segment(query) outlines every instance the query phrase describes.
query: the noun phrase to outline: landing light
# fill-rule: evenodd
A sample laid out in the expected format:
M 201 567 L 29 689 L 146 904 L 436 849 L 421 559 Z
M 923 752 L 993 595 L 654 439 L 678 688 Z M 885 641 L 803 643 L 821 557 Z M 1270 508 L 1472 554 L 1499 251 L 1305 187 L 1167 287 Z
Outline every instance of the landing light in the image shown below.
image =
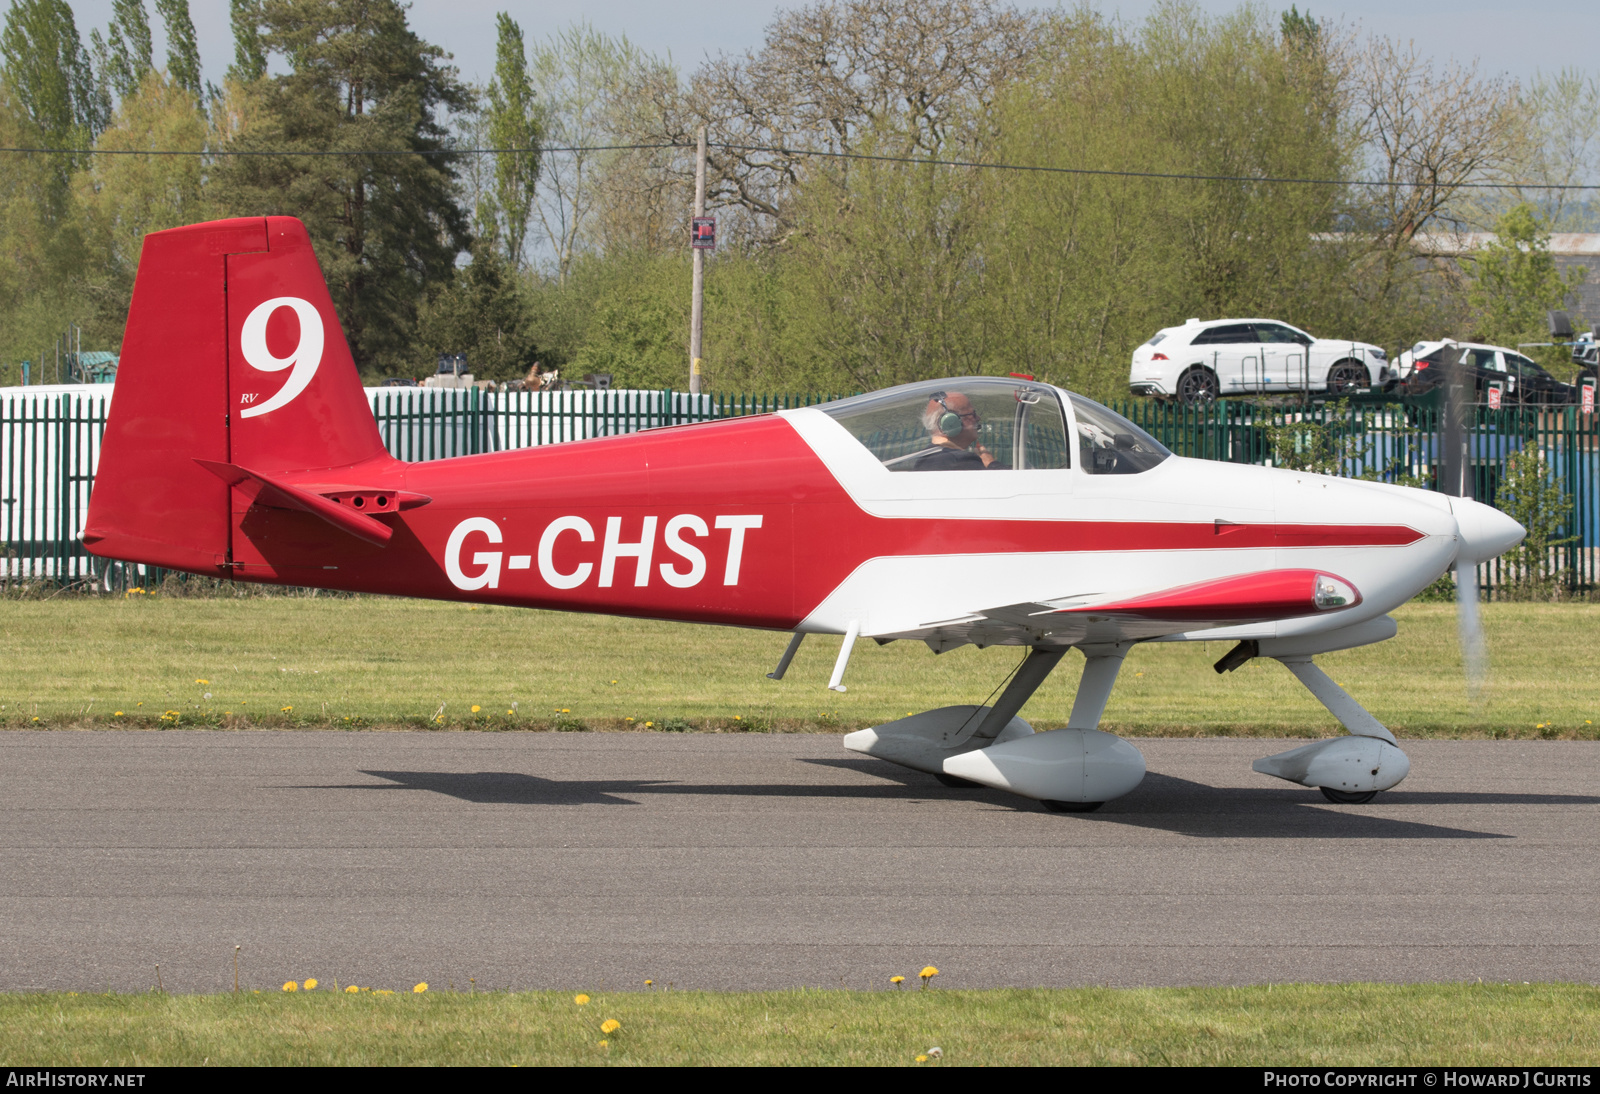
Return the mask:
M 1347 606 L 1355 602 L 1356 596 L 1352 587 L 1336 578 L 1318 574 L 1315 581 L 1314 604 L 1320 610 L 1327 610 Z

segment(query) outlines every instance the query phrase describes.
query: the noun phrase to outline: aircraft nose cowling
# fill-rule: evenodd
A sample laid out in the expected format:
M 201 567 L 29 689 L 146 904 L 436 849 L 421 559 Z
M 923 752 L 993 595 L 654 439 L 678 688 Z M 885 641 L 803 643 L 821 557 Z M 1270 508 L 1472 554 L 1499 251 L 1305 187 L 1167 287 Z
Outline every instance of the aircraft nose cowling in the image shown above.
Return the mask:
M 1520 543 L 1526 534 L 1524 527 L 1503 512 L 1489 505 L 1462 498 L 1451 498 L 1450 503 L 1458 528 L 1458 559 L 1471 562 L 1481 562 L 1497 557 Z

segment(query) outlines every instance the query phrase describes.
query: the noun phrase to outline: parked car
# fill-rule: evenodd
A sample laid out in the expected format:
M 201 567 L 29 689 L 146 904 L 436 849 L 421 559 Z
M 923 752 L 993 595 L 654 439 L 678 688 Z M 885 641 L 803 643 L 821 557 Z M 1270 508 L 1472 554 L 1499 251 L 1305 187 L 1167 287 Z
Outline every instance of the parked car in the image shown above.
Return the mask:
M 1229 394 L 1303 391 L 1326 392 L 1336 395 L 1380 384 L 1390 379 L 1387 353 L 1378 346 L 1360 342 L 1317 338 L 1287 323 L 1266 319 L 1229 319 L 1206 321 L 1191 319 L 1182 326 L 1163 329 L 1133 352 L 1129 385 L 1134 394 L 1173 398 L 1185 403 L 1204 403 Z
M 1466 365 L 1472 378 L 1475 402 L 1487 403 L 1487 386 L 1493 382 L 1502 385 L 1504 404 L 1568 404 L 1576 402 L 1579 396 L 1577 387 L 1558 380 L 1529 358 L 1505 347 L 1447 340 L 1418 343 L 1397 357 L 1395 391 L 1401 395 L 1421 396 L 1437 389 L 1444 383 L 1446 363 L 1454 360 Z

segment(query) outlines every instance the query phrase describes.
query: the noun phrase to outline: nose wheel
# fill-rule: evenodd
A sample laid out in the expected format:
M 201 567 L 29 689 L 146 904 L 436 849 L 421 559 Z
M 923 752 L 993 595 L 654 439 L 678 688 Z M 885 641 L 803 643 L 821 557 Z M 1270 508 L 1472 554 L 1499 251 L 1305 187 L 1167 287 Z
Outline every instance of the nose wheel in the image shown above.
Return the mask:
M 1324 797 L 1330 802 L 1338 804 L 1364 804 L 1373 800 L 1378 792 L 1377 791 L 1355 792 L 1342 791 L 1325 786 L 1319 787 Z

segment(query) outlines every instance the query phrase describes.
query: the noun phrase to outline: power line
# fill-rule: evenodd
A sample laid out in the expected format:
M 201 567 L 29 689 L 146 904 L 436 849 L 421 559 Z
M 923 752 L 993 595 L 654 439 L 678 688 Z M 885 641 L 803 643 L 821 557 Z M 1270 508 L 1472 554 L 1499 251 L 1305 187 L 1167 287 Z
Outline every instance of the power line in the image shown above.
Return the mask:
M 1327 179 L 1284 176 L 1224 175 L 1083 168 L 938 159 L 928 157 L 894 156 L 826 150 L 788 148 L 780 146 L 742 145 L 712 142 L 711 147 L 724 151 L 765 153 L 959 168 L 1139 179 L 1349 187 L 1398 188 L 1414 184 L 1400 180 Z M 0 147 L 0 154 L 198 157 L 283 157 L 440 156 L 592 153 L 597 152 L 678 149 L 689 149 L 695 146 L 677 141 L 628 144 L 529 148 L 469 148 L 337 150 L 292 150 L 226 149 L 204 150 L 62 149 L 24 147 Z M 1600 184 L 1562 184 L 1523 182 L 1462 182 L 1448 187 L 1454 189 L 1568 191 L 1600 191 Z

